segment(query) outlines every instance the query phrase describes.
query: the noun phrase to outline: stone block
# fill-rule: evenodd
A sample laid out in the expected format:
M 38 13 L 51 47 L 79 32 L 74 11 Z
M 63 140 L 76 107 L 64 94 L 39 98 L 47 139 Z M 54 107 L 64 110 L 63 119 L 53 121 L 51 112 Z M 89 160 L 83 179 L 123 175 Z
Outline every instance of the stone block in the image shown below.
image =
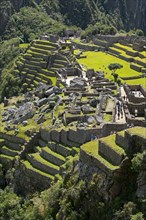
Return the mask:
M 56 130 L 51 130 L 50 137 L 51 141 L 58 142 L 59 144 L 60 140 L 60 132 L 59 132 Z

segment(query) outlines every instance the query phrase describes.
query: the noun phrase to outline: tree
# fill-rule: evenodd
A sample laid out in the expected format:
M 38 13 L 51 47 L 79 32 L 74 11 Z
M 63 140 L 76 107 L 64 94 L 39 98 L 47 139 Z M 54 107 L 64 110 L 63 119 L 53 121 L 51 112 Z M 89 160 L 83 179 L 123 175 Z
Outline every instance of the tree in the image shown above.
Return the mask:
M 114 81 L 117 82 L 118 76 L 118 74 L 117 73 L 113 73 Z
M 114 74 L 118 68 L 119 69 L 123 68 L 123 65 L 122 65 L 118 63 L 112 63 L 108 66 L 109 70 L 113 71 Z
M 137 29 L 135 32 L 136 35 L 139 36 L 144 36 L 144 32 L 140 29 Z

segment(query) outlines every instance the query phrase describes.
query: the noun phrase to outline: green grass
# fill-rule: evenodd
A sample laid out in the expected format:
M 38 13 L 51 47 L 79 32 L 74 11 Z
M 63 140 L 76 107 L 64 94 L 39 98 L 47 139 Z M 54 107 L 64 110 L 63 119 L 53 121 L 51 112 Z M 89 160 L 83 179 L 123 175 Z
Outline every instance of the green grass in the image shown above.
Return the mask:
M 145 89 L 146 87 L 146 77 L 144 78 L 142 78 L 130 80 L 126 80 L 126 83 L 130 85 L 136 85 L 141 84 Z
M 130 63 L 123 60 L 121 60 L 121 59 L 111 55 L 104 52 L 97 52 L 87 51 L 89 52 L 85 52 L 82 54 L 87 56 L 87 58 L 83 58 L 79 59 L 78 60 L 79 63 L 84 65 L 87 69 L 94 68 L 94 70 L 98 70 L 106 72 L 105 73 L 105 77 L 111 80 L 113 80 L 113 78 L 111 74 L 111 72 L 108 68 L 108 65 L 112 63 L 119 63 L 124 66 L 123 67 L 122 69 L 116 71 L 120 77 L 129 77 L 138 76 L 140 73 L 130 68 Z M 137 78 L 136 80 L 132 80 L 132 83 L 129 81 L 125 80 L 125 82 L 129 83 L 134 84 L 138 84 L 137 82 Z M 143 79 L 140 80 L 141 84 L 145 85 L 145 80 Z
M 21 48 L 25 48 L 23 49 L 28 48 L 29 44 L 30 43 L 26 43 L 22 44 L 19 44 L 20 49 Z
M 112 115 L 110 114 L 105 114 L 104 117 L 104 121 L 107 122 L 111 122 L 112 120 Z
M 81 148 L 85 151 L 87 151 L 85 152 L 91 155 L 96 156 L 98 155 L 98 141 L 96 140 L 92 140 L 94 141 L 91 141 L 83 145 L 82 146 Z
M 141 54 L 146 57 L 146 51 L 143 51 L 141 52 L 138 53 Z
M 122 49 L 122 48 L 128 51 L 134 52 L 134 53 L 138 51 L 133 50 L 132 47 L 126 46 L 119 43 L 117 43 L 113 45 L 118 46 Z
M 124 137 L 125 135 L 125 130 L 122 131 L 117 133 L 121 136 Z
M 5 154 L 0 154 L 0 161 L 2 159 L 13 160 L 14 158 L 15 157 L 4 155 Z
M 39 162 L 45 165 L 53 168 L 59 171 L 59 167 L 58 166 L 53 164 L 54 163 L 51 163 L 44 159 L 37 153 L 35 154 L 33 154 L 33 158 Z

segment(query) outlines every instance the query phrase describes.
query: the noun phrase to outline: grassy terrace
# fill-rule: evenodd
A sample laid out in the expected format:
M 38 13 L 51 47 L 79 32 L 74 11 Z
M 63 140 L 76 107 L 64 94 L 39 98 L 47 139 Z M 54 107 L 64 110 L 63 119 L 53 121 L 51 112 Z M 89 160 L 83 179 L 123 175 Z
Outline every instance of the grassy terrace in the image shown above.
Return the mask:
M 24 44 L 19 44 L 19 47 L 25 49 L 27 49 L 29 45 L 29 43 L 22 43 Z
M 82 146 L 81 148 L 89 154 L 93 156 L 98 156 L 98 141 L 96 140 L 92 140 L 94 141 L 91 141 L 83 145 Z
M 126 46 L 119 43 L 117 43 L 113 45 L 120 47 L 121 49 L 125 49 L 127 51 L 136 52 L 138 51 L 133 50 L 132 47 Z
M 107 167 L 107 168 L 111 170 L 114 170 L 120 167 L 116 166 L 115 166 L 110 163 L 98 154 L 98 142 L 97 140 L 93 140 L 93 141 L 87 143 L 81 146 L 81 149 L 86 152 L 86 153 L 99 161 L 100 161 L 100 163 Z
M 14 157 L 5 155 L 4 154 L 0 154 L 0 160 L 3 159 L 10 160 L 10 161 L 14 159 Z
M 22 161 L 23 165 L 29 170 L 31 170 L 41 175 L 51 179 L 53 180 L 54 178 L 55 177 L 51 175 L 41 171 L 33 167 L 32 166 L 28 161 Z
M 41 151 L 44 151 L 49 154 L 61 160 L 63 161 L 61 162 L 65 162 L 65 158 L 61 155 L 51 150 L 47 147 L 45 147 L 41 149 L 43 150 Z
M 87 69 L 94 68 L 94 70 L 98 70 L 106 72 L 105 73 L 105 77 L 111 80 L 113 80 L 113 78 L 111 74 L 111 72 L 108 68 L 108 65 L 112 63 L 119 63 L 124 66 L 123 67 L 122 69 L 118 70 L 117 71 L 120 77 L 129 77 L 138 76 L 140 73 L 130 68 L 130 63 L 123 60 L 121 60 L 121 59 L 111 55 L 104 52 L 97 52 L 90 51 L 86 52 L 82 52 L 84 53 L 82 54 L 87 56 L 87 58 L 83 58 L 79 59 L 78 60 L 79 63 L 84 65 Z M 129 84 L 138 84 L 137 78 L 136 80 L 124 80 Z M 143 78 L 139 80 L 140 84 L 142 84 L 145 88 L 146 86 L 146 79 L 144 78 Z
M 120 132 L 117 133 L 124 138 L 125 134 L 125 130 L 124 130 Z
M 59 171 L 59 167 L 56 165 L 52 163 L 51 163 L 48 161 L 44 159 L 37 153 L 33 154 L 32 154 L 34 159 L 39 162 L 49 167 L 51 167 L 58 171 Z
M 145 89 L 146 87 L 146 78 L 138 78 L 140 79 L 130 80 L 126 80 L 126 83 L 130 85 L 134 85 L 141 84 Z
M 101 138 L 100 140 L 107 145 L 116 152 L 120 155 L 125 155 L 125 151 L 115 143 L 115 134 L 113 135 L 111 135 L 107 137 Z
M 132 135 L 137 135 L 145 139 L 146 139 L 146 128 L 142 127 L 144 128 L 140 127 L 135 127 L 128 129 L 128 133 L 130 133 Z

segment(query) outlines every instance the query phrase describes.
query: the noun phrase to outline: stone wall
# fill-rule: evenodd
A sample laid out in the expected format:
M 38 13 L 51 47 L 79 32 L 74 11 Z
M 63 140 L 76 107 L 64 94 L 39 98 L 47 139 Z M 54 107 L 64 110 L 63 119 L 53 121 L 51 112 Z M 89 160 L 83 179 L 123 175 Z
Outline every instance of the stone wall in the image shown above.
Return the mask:
M 14 135 L 10 135 L 2 132 L 0 132 L 0 138 L 8 140 L 10 142 L 18 143 L 23 144 L 25 143 L 25 140 Z
M 125 123 L 118 124 L 114 123 L 108 123 L 94 128 L 90 128 L 86 129 L 84 127 L 80 128 L 71 129 L 67 130 L 62 129 L 61 131 L 54 130 L 50 132 L 51 131 L 46 131 L 45 129 L 41 129 L 41 138 L 45 141 L 44 143 L 40 140 L 42 143 L 40 143 L 42 147 L 43 146 L 46 146 L 49 141 L 59 142 L 67 146 L 78 146 L 82 144 L 91 140 L 91 135 L 93 135 L 98 138 L 103 137 L 104 137 L 111 134 L 111 132 L 117 132 L 127 128 L 127 124 Z
M 128 108 L 131 114 L 135 115 L 135 109 L 137 109 L 137 112 L 138 116 L 144 116 L 144 111 L 146 108 L 146 102 L 139 103 L 135 104 L 137 103 L 133 103 L 129 102 L 131 103 L 127 103 Z
M 46 189 L 50 187 L 50 182 L 51 184 L 52 179 L 48 178 L 50 177 L 45 176 L 38 172 L 35 172 L 35 170 L 29 169 L 25 167 L 23 163 L 20 163 L 17 167 L 14 174 L 14 191 L 16 192 L 20 195 L 24 196 L 28 195 L 28 193 L 41 192 L 41 191 Z
M 105 164 L 101 163 L 100 159 L 99 161 L 97 157 L 96 158 L 92 156 L 89 154 L 87 154 L 81 147 L 80 152 L 80 161 L 85 164 L 87 165 L 85 166 L 95 167 L 104 172 L 109 176 L 112 175 L 113 171 L 106 166 Z
M 44 129 L 41 129 L 41 136 L 44 141 L 49 142 L 51 140 L 50 136 L 50 132 Z
M 65 157 L 72 155 L 71 154 L 71 150 L 73 150 L 69 148 L 65 146 L 64 146 L 61 144 L 51 142 L 51 143 L 48 144 L 48 147 L 55 152 Z
M 130 68 L 139 72 L 141 72 L 141 68 L 143 67 L 139 66 L 138 66 L 134 64 L 130 64 Z
M 51 154 L 50 154 L 44 150 L 42 148 L 41 154 L 40 154 L 42 158 L 43 158 L 52 163 L 58 166 L 62 165 L 65 161 L 61 160 L 60 158 L 56 157 Z
M 51 141 L 58 142 L 59 144 L 60 140 L 60 132 L 59 132 L 56 130 L 51 130 L 50 135 L 50 137 Z
M 91 51 L 98 50 L 98 51 L 102 49 L 103 50 L 101 47 L 94 45 L 93 46 L 91 45 L 79 43 L 73 42 L 73 44 L 76 48 L 81 49 L 87 51 Z
M 146 90 L 140 85 L 128 85 L 124 84 L 124 89 L 128 98 L 130 102 L 135 103 L 139 103 L 146 102 Z M 139 91 L 137 90 L 141 91 L 144 96 L 145 97 L 135 97 L 132 93 L 132 92 L 130 91 L 135 90 Z
M 116 144 L 123 148 L 126 152 L 128 148 L 128 143 L 126 138 L 117 133 L 116 136 Z
M 144 119 L 143 121 L 141 120 L 136 119 L 136 118 L 127 117 L 127 124 L 136 126 L 145 127 L 146 127 L 146 122 Z

